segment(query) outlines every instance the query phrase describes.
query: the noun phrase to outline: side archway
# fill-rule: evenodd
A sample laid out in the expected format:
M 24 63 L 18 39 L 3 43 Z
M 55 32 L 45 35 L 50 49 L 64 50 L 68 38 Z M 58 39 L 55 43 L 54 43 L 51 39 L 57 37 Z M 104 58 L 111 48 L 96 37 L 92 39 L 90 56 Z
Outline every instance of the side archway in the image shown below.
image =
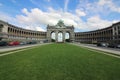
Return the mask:
M 52 32 L 51 33 L 51 42 L 55 42 L 56 40 L 55 39 L 55 35 L 56 35 L 54 31 Z
M 70 42 L 70 32 L 66 32 L 65 35 L 65 42 Z

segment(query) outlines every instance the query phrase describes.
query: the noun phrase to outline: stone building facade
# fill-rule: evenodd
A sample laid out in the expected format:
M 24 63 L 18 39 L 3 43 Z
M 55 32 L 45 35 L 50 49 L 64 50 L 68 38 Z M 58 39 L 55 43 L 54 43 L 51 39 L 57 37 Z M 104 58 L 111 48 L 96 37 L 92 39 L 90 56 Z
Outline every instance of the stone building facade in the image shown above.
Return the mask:
M 120 22 L 116 23 L 112 25 L 109 27 L 97 30 L 85 32 L 76 32 L 75 35 L 75 40 L 76 42 L 87 43 L 101 43 L 99 42 L 113 43 L 120 44 Z
M 8 23 L 0 20 L 0 42 L 1 40 L 10 41 L 16 41 L 14 40 L 23 41 L 35 41 L 40 42 L 46 40 L 49 42 L 51 42 L 51 35 L 54 31 L 55 35 L 55 41 L 58 42 L 58 34 L 61 32 L 63 36 L 61 37 L 63 37 L 63 41 L 61 42 L 65 42 L 65 33 L 69 33 L 69 38 L 71 42 L 89 43 L 97 43 L 101 42 L 114 43 L 120 44 L 120 22 L 114 24 L 106 28 L 101 29 L 92 31 L 84 32 L 74 32 L 74 27 L 72 26 L 65 26 L 63 22 L 61 21 L 60 21 L 55 25 L 54 26 L 48 25 L 47 28 L 47 32 L 37 31 L 30 30 L 24 29 Z
M 0 40 L 5 41 L 35 41 L 40 42 L 46 39 L 46 32 L 38 31 L 29 30 L 21 28 L 16 26 L 3 21 L 0 21 Z

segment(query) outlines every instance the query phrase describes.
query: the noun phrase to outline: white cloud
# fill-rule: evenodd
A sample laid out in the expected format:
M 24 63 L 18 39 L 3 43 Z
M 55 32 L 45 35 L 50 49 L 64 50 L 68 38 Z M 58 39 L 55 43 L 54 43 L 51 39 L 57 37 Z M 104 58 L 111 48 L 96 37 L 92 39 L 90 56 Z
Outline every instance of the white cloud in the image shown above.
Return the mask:
M 79 24 L 81 30 L 84 31 L 88 31 L 100 29 L 111 26 L 113 23 L 117 23 L 119 21 L 117 20 L 110 21 L 101 19 L 99 16 L 91 16 L 93 17 L 88 18 L 86 22 L 80 23 Z
M 24 25 L 24 27 L 21 27 L 29 30 L 41 31 L 45 31 L 43 28 L 38 25 L 31 24 L 29 25 Z
M 25 8 L 23 8 L 22 11 L 23 12 L 21 13 L 28 14 L 28 10 Z
M 45 12 L 37 8 L 31 9 L 31 10 L 29 13 L 28 10 L 24 8 L 22 11 L 25 15 L 17 15 L 17 18 L 20 23 L 25 24 L 40 24 L 38 25 L 42 24 L 45 25 L 49 24 L 52 25 L 56 25 L 57 22 L 59 22 L 57 21 L 61 19 L 64 20 L 65 24 L 68 25 L 76 25 L 78 24 L 74 21 L 76 21 L 80 19 L 75 15 L 68 12 L 59 11 L 58 9 L 58 11 L 53 9 L 50 9 L 49 12 Z
M 58 20 L 62 19 L 64 21 L 65 25 L 74 25 L 74 27 L 81 30 L 82 31 L 94 30 L 99 29 L 110 26 L 111 25 L 113 25 L 111 24 L 118 21 L 116 20 L 109 21 L 107 20 L 103 20 L 99 15 L 95 16 L 90 16 L 85 20 L 87 21 L 83 21 L 81 17 L 81 16 L 85 17 L 88 15 L 83 11 L 85 10 L 79 9 L 78 8 L 75 10 L 75 14 L 70 12 L 64 11 L 60 9 L 61 10 L 56 10 L 51 7 L 49 7 L 47 11 L 44 11 L 38 8 L 34 8 L 30 10 L 26 9 L 28 8 L 24 8 L 20 11 L 24 14 L 18 15 L 17 14 L 15 18 L 9 16 L 8 14 L 0 13 L 0 18 L 5 21 L 12 23 L 15 23 L 17 26 L 27 29 L 41 31 L 45 31 L 46 28 L 48 24 L 51 25 L 57 25 L 55 24 L 59 21 Z
M 92 16 L 97 15 L 108 16 L 109 14 L 113 14 L 113 12 L 116 13 L 120 13 L 120 5 L 116 5 L 119 4 L 120 4 L 120 1 L 114 0 L 115 1 L 111 0 L 96 0 L 93 2 L 88 1 L 90 0 L 80 0 L 78 7 L 77 5 L 77 9 L 78 9 L 85 12 L 87 14 L 85 15 Z
M 69 0 L 65 0 L 64 7 L 64 11 L 67 11 Z
M 79 10 L 76 10 L 76 14 L 71 13 L 69 12 L 65 12 L 61 10 L 54 10 L 53 8 L 49 7 L 47 12 L 40 10 L 42 9 L 34 8 L 29 11 L 26 8 L 22 9 L 22 12 L 25 14 L 21 15 L 17 15 L 16 17 L 17 21 L 25 26 L 26 25 L 28 26 L 27 29 L 40 30 L 45 31 L 42 26 L 41 28 L 40 26 L 44 25 L 46 26 L 45 29 L 49 23 L 49 25 L 55 25 L 57 25 L 55 24 L 59 21 L 58 20 L 62 19 L 64 21 L 65 25 L 74 25 L 75 28 L 79 28 L 82 31 L 94 30 L 99 29 L 106 27 L 110 27 L 108 26 L 112 25 L 113 22 L 116 22 L 116 20 L 110 21 L 101 19 L 100 16 L 92 16 L 88 18 L 86 22 L 83 21 L 80 16 L 84 16 L 87 15 L 83 12 Z
M 107 27 L 108 27 L 113 23 L 111 21 L 103 20 L 98 16 L 94 16 L 87 19 L 87 24 L 89 27 L 89 28 L 93 30 L 94 29 L 99 29 Z
M 36 30 L 39 31 L 45 31 L 45 30 L 38 26 L 37 28 L 36 26 Z
M 111 0 L 99 0 L 98 4 L 101 5 L 105 5 L 107 3 L 109 3 L 107 2 Z
M 99 0 L 98 4 L 102 6 L 106 6 L 106 7 L 110 8 L 111 11 L 119 12 L 120 14 L 120 6 L 115 5 L 113 1 L 111 0 Z
M 76 14 L 79 16 L 86 16 L 85 12 L 81 11 L 80 9 L 76 9 Z

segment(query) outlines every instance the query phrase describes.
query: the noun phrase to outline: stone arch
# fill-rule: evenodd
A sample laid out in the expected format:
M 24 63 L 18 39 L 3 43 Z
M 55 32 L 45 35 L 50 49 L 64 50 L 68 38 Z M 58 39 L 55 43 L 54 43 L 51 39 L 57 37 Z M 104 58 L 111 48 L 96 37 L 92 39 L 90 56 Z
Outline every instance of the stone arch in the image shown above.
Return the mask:
M 47 38 L 48 42 L 51 42 L 51 34 L 54 30 L 55 34 L 55 42 L 60 42 L 58 40 L 59 34 L 60 32 L 63 33 L 59 35 L 62 35 L 61 38 L 61 42 L 65 42 L 65 36 L 66 32 L 70 34 L 69 35 L 70 42 L 74 42 L 74 27 L 72 26 L 68 26 L 64 25 L 63 21 L 62 24 L 60 20 L 56 25 L 51 25 L 53 26 L 48 25 L 47 28 Z

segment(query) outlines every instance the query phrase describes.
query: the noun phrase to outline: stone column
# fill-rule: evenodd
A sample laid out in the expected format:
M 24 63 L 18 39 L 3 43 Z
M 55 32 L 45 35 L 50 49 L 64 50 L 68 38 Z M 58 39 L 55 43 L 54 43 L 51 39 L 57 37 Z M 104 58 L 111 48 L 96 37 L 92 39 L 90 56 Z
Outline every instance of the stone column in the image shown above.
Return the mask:
M 55 41 L 58 42 L 58 31 L 56 31 L 55 34 Z
M 63 42 L 65 42 L 65 33 L 67 32 L 63 31 Z
M 75 36 L 74 38 L 75 35 L 73 31 L 71 31 L 70 34 L 70 39 L 73 43 L 74 41 L 74 40 Z
M 48 30 L 47 33 L 47 38 L 48 42 L 51 42 L 51 31 Z

